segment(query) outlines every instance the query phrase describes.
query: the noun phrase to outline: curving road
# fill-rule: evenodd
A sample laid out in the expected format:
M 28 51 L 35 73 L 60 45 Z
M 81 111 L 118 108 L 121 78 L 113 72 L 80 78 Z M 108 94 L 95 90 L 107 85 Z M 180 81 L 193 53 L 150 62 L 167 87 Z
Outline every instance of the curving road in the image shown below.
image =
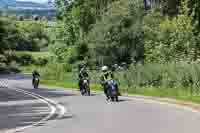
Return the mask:
M 46 89 L 44 86 L 37 90 L 33 90 L 31 86 L 31 77 L 28 75 L 14 75 L 7 77 L 0 77 L 0 133 L 8 133 L 15 132 L 17 128 L 21 133 L 39 133 L 43 132 L 54 133 L 120 133 L 184 133 L 199 133 L 200 129 L 200 114 L 189 109 L 177 106 L 173 106 L 139 98 L 121 98 L 121 102 L 109 104 L 101 94 L 95 94 L 90 97 L 81 97 L 77 92 L 71 91 L 66 91 L 59 89 Z

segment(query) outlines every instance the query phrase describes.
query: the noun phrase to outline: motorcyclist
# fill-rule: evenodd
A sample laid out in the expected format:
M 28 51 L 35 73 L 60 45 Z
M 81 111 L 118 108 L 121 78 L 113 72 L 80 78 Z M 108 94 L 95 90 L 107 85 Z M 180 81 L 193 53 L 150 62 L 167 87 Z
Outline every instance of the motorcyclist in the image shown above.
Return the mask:
M 32 73 L 32 86 L 34 84 L 35 80 L 36 77 L 40 77 L 40 74 L 36 71 L 38 70 L 34 70 Z
M 102 68 L 102 72 L 103 72 L 100 78 L 101 82 L 101 86 L 102 85 L 104 89 L 104 93 L 108 101 L 110 99 L 108 91 L 108 87 L 107 89 L 105 82 L 108 80 L 112 80 L 114 77 L 113 73 L 110 71 L 109 70 L 108 66 L 103 66 Z M 115 81 L 115 86 L 118 93 L 119 93 L 119 91 L 117 83 Z
M 84 79 L 89 79 L 89 75 L 87 71 L 86 70 L 85 66 L 82 65 L 80 70 L 79 73 L 78 78 L 79 76 L 79 88 L 82 93 L 83 88 L 81 87 L 83 87 L 83 83 Z M 89 83 L 89 80 L 88 81 Z

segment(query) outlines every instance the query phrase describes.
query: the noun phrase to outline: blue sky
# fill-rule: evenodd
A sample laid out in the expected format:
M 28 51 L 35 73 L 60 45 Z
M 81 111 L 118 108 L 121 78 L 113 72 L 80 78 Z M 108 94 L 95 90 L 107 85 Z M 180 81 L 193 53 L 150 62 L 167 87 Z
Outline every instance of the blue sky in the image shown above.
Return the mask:
M 30 1 L 39 3 L 43 3 L 49 1 L 47 0 L 16 0 L 19 1 Z

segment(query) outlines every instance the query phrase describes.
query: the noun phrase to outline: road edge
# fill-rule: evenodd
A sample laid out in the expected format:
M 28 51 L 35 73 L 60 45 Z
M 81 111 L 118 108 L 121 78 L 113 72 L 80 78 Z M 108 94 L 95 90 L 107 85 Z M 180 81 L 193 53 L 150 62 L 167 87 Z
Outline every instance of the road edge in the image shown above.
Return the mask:
M 199 104 L 192 102 L 191 102 L 180 100 L 169 98 L 164 98 L 148 96 L 139 95 L 129 94 L 125 94 L 119 97 L 131 100 L 138 101 L 140 101 L 138 100 L 150 103 L 154 103 L 170 106 L 172 106 L 180 109 L 180 108 L 185 110 L 190 111 L 194 113 L 198 113 L 200 116 L 200 104 Z M 61 89 L 65 91 L 73 93 L 71 92 L 73 92 L 81 94 L 80 93 L 78 89 L 69 88 L 59 87 L 54 87 L 42 84 L 44 85 L 41 85 L 45 88 L 50 89 Z M 103 94 L 103 91 L 91 91 L 92 93 L 97 94 Z

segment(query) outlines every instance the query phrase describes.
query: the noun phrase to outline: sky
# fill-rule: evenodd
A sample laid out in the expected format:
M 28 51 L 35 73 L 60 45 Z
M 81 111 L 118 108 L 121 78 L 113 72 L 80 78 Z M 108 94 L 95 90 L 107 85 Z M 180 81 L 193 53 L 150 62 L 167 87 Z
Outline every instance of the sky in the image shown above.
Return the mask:
M 16 0 L 19 1 L 29 1 L 33 2 L 42 3 L 49 1 L 47 0 Z

